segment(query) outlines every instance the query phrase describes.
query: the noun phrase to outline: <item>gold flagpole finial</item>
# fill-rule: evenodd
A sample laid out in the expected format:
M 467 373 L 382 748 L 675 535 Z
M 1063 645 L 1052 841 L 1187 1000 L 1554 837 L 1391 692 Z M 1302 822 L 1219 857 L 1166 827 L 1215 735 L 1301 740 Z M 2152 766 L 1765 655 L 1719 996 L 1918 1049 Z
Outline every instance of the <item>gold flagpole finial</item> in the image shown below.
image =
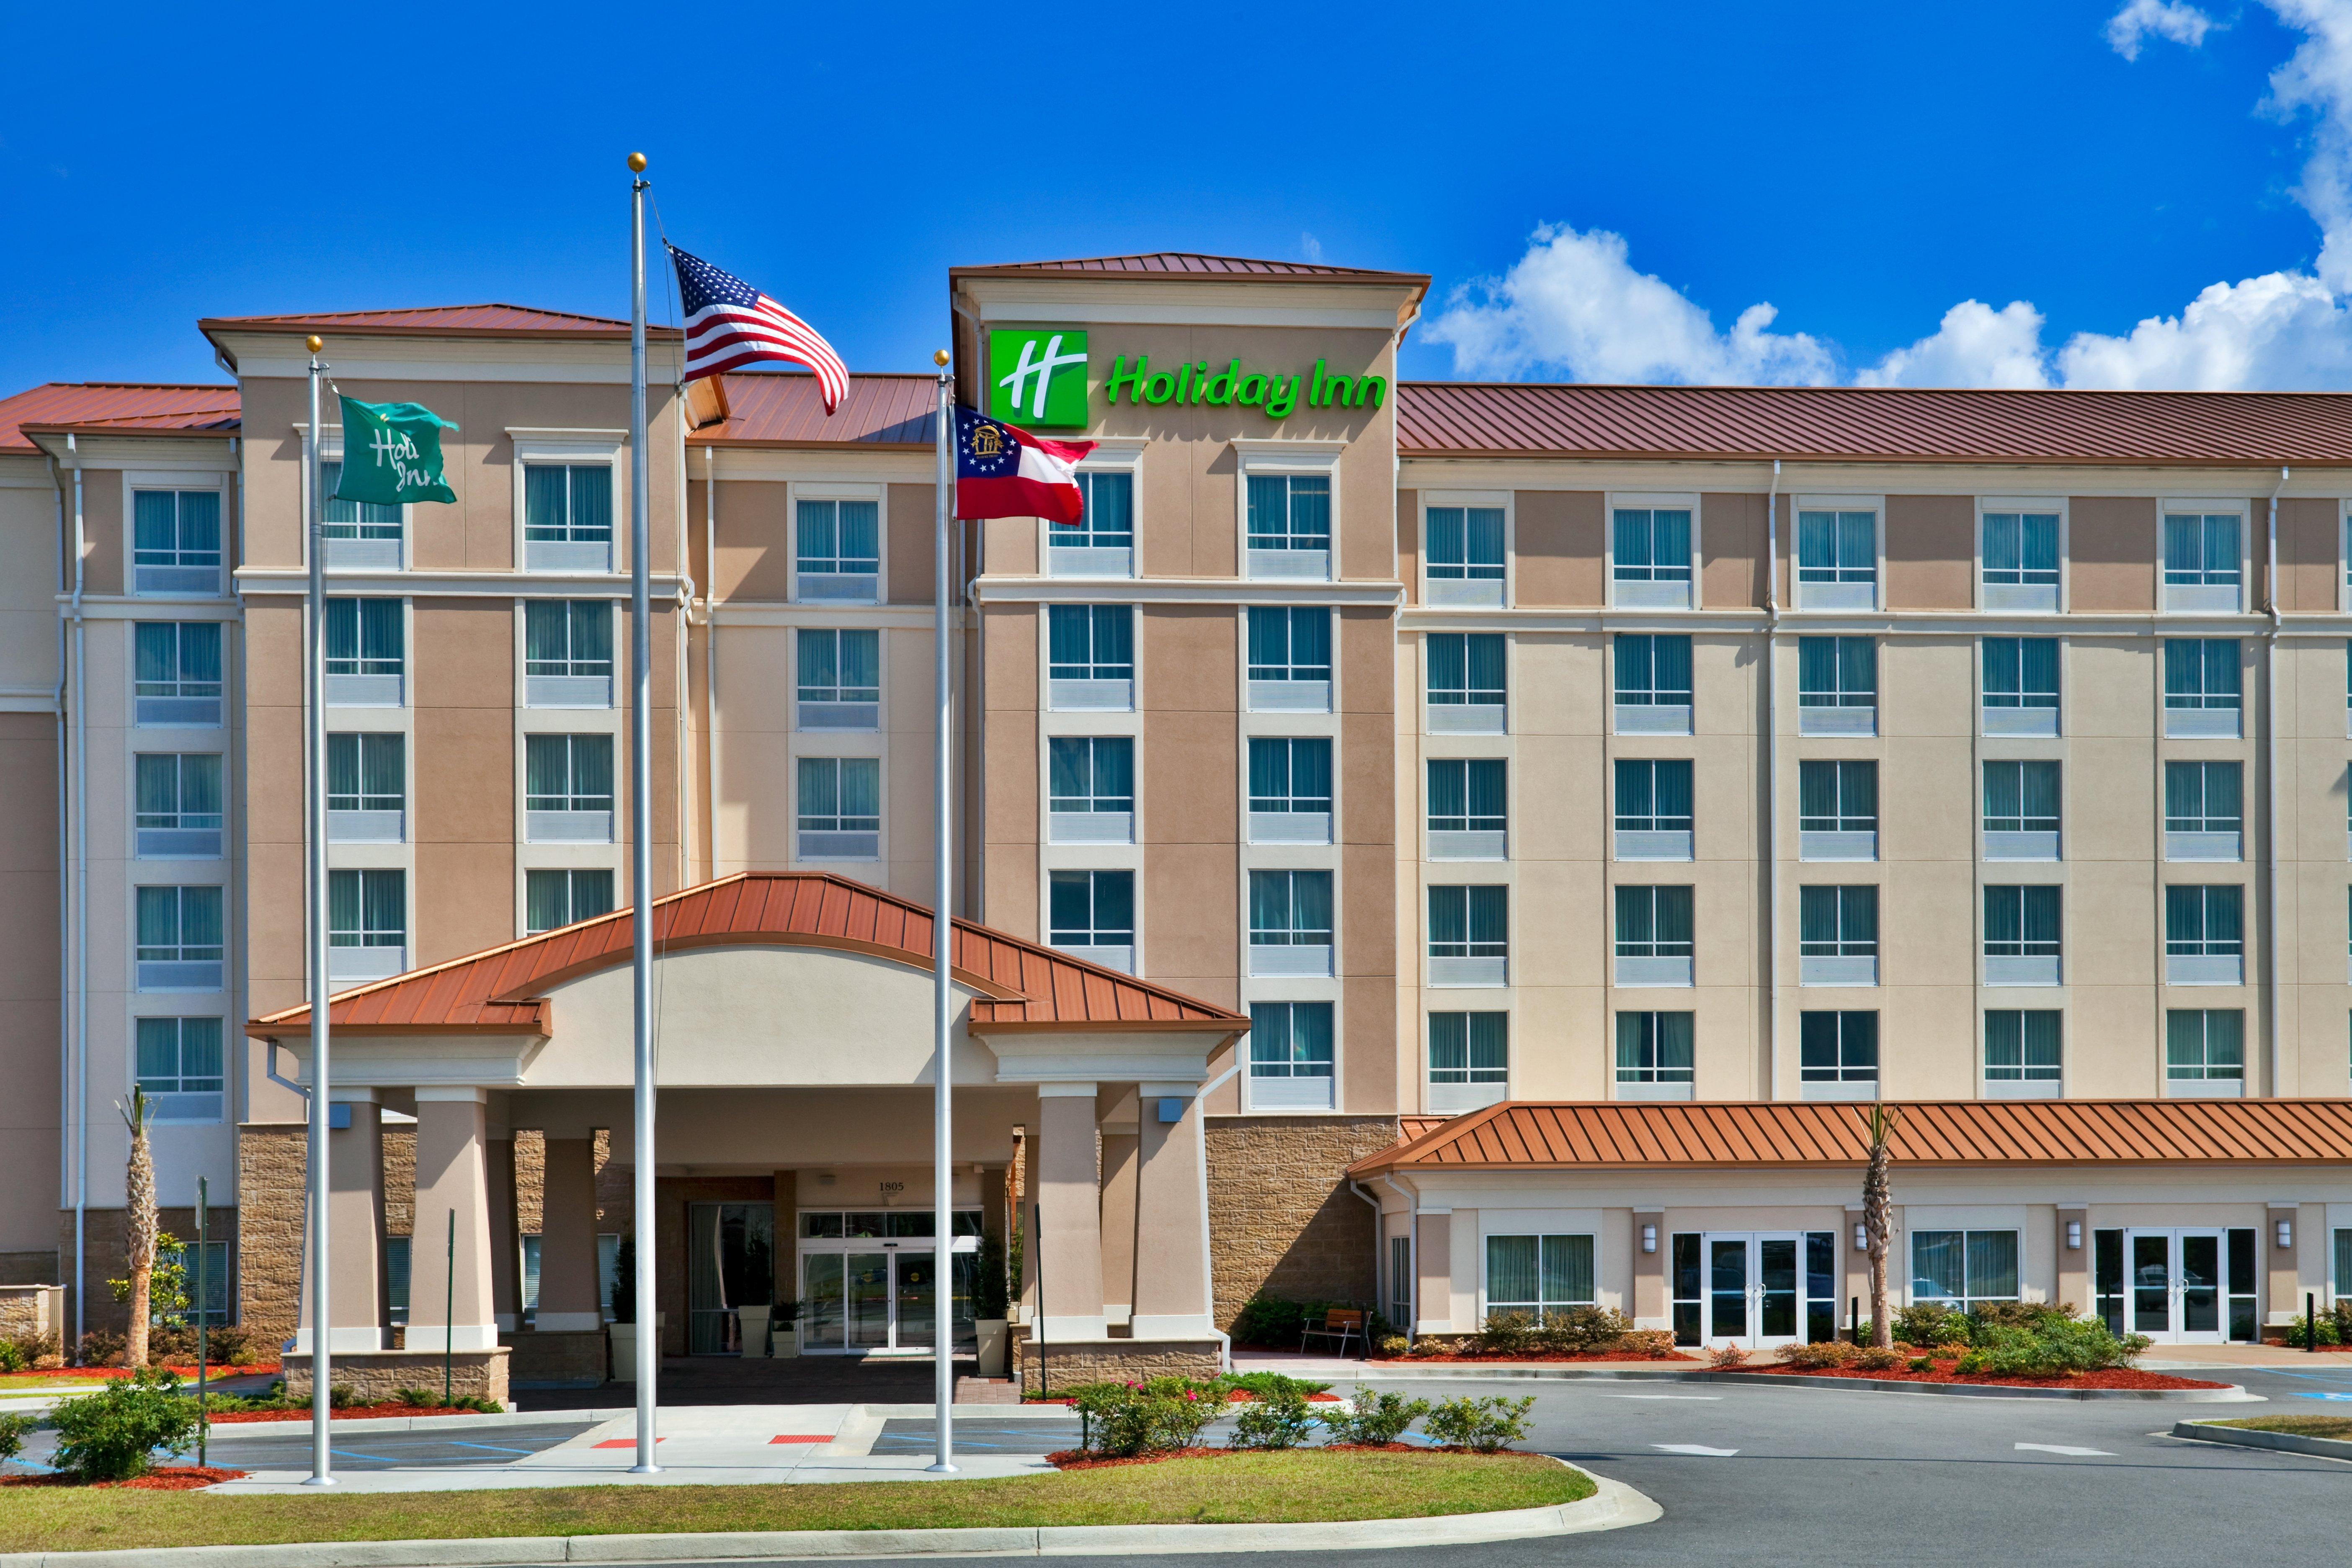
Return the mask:
M 627 155 L 626 165 L 634 173 L 642 173 L 647 166 L 647 159 L 642 153 L 634 152 Z
M 305 341 L 306 346 L 309 352 L 315 354 L 323 348 L 323 341 L 320 336 L 313 334 L 307 337 Z
M 947 367 L 950 363 L 950 355 L 947 350 L 941 349 L 935 352 L 933 358 L 936 365 L 943 369 Z

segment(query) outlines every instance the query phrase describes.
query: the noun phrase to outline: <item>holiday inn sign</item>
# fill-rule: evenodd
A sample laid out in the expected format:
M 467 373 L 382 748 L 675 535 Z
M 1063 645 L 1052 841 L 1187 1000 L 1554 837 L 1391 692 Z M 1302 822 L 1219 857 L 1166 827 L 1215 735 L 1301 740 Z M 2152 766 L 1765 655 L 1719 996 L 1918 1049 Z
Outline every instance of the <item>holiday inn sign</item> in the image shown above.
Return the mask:
M 1274 421 L 1286 417 L 1296 407 L 1381 407 L 1387 384 L 1383 377 L 1330 373 L 1319 357 L 1308 372 L 1289 374 L 1246 369 L 1238 356 L 1214 370 L 1206 359 L 1152 370 L 1148 355 L 1115 356 L 1101 384 L 1106 405 L 1116 405 L 1123 396 L 1131 405 L 1232 405 L 1254 407 Z M 1087 332 L 1070 328 L 992 329 L 990 335 L 989 416 L 1023 426 L 1082 428 L 1089 422 L 1088 394 L 1091 372 Z

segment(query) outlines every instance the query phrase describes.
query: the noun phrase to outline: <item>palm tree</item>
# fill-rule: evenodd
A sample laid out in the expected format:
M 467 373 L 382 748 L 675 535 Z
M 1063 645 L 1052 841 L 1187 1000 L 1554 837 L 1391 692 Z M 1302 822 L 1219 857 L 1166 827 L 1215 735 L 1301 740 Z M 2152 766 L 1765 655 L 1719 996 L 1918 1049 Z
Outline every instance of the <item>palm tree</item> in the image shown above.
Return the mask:
M 1861 1116 L 1868 1142 L 1868 1161 L 1864 1182 L 1864 1221 L 1870 1273 L 1872 1345 L 1878 1347 L 1892 1347 L 1892 1326 L 1887 1309 L 1886 1267 L 1891 1237 L 1891 1138 L 1899 1119 L 1896 1111 L 1890 1106 L 1875 1102 Z
M 136 1087 L 129 1102 L 117 1104 L 131 1137 L 127 1173 L 126 1240 L 128 1256 L 130 1319 L 126 1335 L 124 1365 L 134 1368 L 147 1364 L 151 1294 L 157 1248 L 158 1226 L 154 1167 L 148 1130 L 154 1104 Z

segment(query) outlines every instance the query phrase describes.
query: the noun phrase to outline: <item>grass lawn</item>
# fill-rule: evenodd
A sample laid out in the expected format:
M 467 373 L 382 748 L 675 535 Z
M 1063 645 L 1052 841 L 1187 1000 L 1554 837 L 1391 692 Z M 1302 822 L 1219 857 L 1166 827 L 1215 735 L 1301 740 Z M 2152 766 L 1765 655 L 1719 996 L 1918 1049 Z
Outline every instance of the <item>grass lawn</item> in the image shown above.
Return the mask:
M 625 1486 L 321 1497 L 226 1497 L 205 1493 L 49 1488 L 0 1488 L 0 1552 L 121 1549 L 191 1545 L 649 1532 L 887 1529 L 1157 1523 L 1314 1522 L 1487 1511 L 1570 1503 L 1593 1494 L 1591 1479 L 1541 1457 L 1292 1450 L 997 1479 L 751 1487 Z
M 2352 1441 L 2352 1417 L 2312 1415 L 2259 1416 L 2221 1421 L 2204 1424 L 2336 1440 Z

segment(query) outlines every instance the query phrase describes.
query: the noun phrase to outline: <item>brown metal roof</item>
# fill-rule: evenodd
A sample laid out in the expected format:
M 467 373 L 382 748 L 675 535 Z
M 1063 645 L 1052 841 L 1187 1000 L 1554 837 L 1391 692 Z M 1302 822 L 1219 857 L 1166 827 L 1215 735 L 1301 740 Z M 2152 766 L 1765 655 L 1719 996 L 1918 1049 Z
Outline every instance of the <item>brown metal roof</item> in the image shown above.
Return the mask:
M 958 267 L 950 269 L 950 280 L 971 278 L 1063 273 L 1094 275 L 1154 276 L 1210 279 L 1241 277 L 1276 277 L 1412 285 L 1426 289 L 1430 275 L 1183 252 L 1161 252 L 1140 254 Z
M 26 427 L 46 430 L 157 431 L 229 434 L 237 430 L 240 405 L 237 387 L 205 384 L 49 383 L 0 400 L 0 450 L 33 451 L 36 446 L 23 433 Z
M 476 336 L 609 340 L 627 338 L 630 323 L 624 320 L 500 303 L 202 319 L 198 329 L 209 335 L 215 331 L 333 332 L 343 335 Z M 649 337 L 676 339 L 680 333 L 674 327 L 650 327 Z
M 937 397 L 937 378 L 928 374 L 856 374 L 851 377 L 847 395 L 834 415 L 826 416 L 814 375 L 803 372 L 730 374 L 722 377 L 728 417 L 696 429 L 688 437 L 690 444 L 783 447 L 850 446 L 929 448 L 935 440 L 932 416 Z
M 1399 451 L 1407 457 L 1489 457 L 2250 466 L 2352 464 L 2352 397 L 2341 394 L 1948 390 L 1594 385 L 1415 382 L 1400 385 L 1397 403 Z
M 1849 1103 L 1789 1102 L 1664 1103 L 1509 1101 L 1457 1117 L 1354 1163 L 1351 1174 L 1384 1170 L 1520 1170 L 1846 1167 L 1864 1163 L 1868 1147 L 1856 1107 Z M 2352 1160 L 2352 1100 L 1992 1100 L 1902 1102 L 1893 1148 L 1897 1163 L 1915 1166 L 1974 1166 L 1998 1164 L 2134 1164 L 2203 1161 L 2244 1163 L 2300 1163 Z
M 367 1032 L 546 1032 L 546 989 L 580 975 L 630 962 L 634 943 L 633 912 L 625 910 L 344 992 L 330 1003 L 332 1026 Z M 752 872 L 691 888 L 655 900 L 656 953 L 688 946 L 765 944 L 824 946 L 884 957 L 929 970 L 933 916 L 925 907 L 831 874 Z M 957 921 L 952 962 L 957 977 L 982 992 L 971 1007 L 974 1029 L 1025 1027 L 1248 1026 L 1241 1015 L 966 921 Z M 307 1004 L 251 1020 L 247 1032 L 258 1039 L 308 1031 Z

